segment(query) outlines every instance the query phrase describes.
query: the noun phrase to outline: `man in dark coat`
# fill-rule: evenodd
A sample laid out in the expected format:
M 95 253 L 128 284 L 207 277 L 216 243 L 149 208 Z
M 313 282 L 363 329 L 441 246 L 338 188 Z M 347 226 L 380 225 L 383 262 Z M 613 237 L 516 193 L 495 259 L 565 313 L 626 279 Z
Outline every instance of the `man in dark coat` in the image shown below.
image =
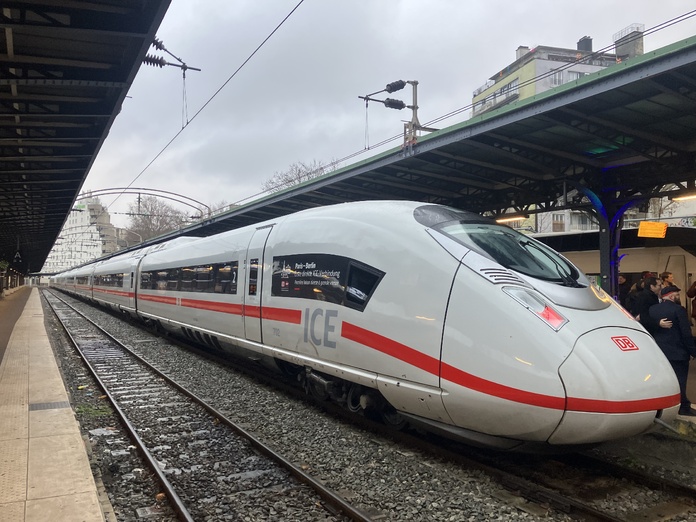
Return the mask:
M 643 271 L 641 274 L 641 279 L 634 283 L 631 287 L 627 295 L 623 304 L 624 308 L 630 312 L 635 316 L 638 314 L 633 312 L 637 303 L 637 299 L 639 294 L 643 289 L 643 285 L 647 277 L 652 277 L 652 273 L 648 271 Z
M 630 291 L 631 285 L 623 274 L 618 274 L 617 296 L 617 300 L 624 308 L 628 309 L 626 299 Z
M 696 416 L 696 410 L 691 408 L 691 404 L 686 395 L 686 388 L 688 376 L 690 358 L 696 355 L 696 348 L 694 344 L 694 339 L 691 333 L 690 322 L 685 309 L 674 302 L 679 295 L 680 289 L 675 286 L 667 286 L 661 290 L 662 302 L 649 308 L 649 314 L 653 319 L 666 318 L 672 321 L 673 327 L 668 329 L 661 328 L 653 334 L 655 340 L 672 366 L 679 382 L 681 396 L 680 415 L 691 416 Z
M 649 333 L 653 335 L 662 329 L 671 329 L 672 323 L 663 316 L 659 317 L 653 317 L 649 312 L 651 307 L 659 303 L 659 294 L 662 287 L 662 281 L 653 276 L 643 279 L 642 289 L 637 293 L 635 306 L 630 312 L 636 317 Z

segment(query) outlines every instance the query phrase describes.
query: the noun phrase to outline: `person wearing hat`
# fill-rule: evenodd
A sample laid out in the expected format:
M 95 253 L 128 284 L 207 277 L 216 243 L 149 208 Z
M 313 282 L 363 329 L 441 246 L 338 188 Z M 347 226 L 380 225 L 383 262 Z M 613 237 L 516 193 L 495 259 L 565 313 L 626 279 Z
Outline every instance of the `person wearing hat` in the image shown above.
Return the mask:
M 678 415 L 696 416 L 696 410 L 691 408 L 691 404 L 686 395 L 686 388 L 688 376 L 690 358 L 696 356 L 696 347 L 691 333 L 690 322 L 685 309 L 674 301 L 679 295 L 680 289 L 674 285 L 662 288 L 660 292 L 661 302 L 650 307 L 649 314 L 655 321 L 659 318 L 665 318 L 672 321 L 672 328 L 666 329 L 660 329 L 652 333 L 655 340 L 672 366 L 679 382 L 681 397 L 681 402 Z

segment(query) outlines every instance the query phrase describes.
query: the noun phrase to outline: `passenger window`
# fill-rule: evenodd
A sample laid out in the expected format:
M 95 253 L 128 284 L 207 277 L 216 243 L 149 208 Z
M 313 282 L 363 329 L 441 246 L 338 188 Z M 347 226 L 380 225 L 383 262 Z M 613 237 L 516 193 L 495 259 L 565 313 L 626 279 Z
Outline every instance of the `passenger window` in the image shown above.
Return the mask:
M 180 291 L 190 292 L 194 289 L 192 288 L 195 275 L 194 268 L 189 267 L 185 267 L 181 269 L 181 278 Z M 168 286 L 168 289 L 174 290 L 177 288 Z
M 194 291 L 199 292 L 207 292 L 211 291 L 212 275 L 213 267 L 209 265 L 205 266 L 199 266 L 195 268 L 195 278 L 193 288 Z
M 180 269 L 170 269 L 165 273 L 167 273 L 166 286 L 166 290 L 175 291 L 179 289 L 179 281 Z
M 216 265 L 214 293 L 233 294 L 237 294 L 237 272 L 238 262 L 235 261 L 230 263 Z
M 346 287 L 346 305 L 359 310 L 363 310 L 382 277 L 385 273 L 352 264 L 350 264 L 349 269 Z

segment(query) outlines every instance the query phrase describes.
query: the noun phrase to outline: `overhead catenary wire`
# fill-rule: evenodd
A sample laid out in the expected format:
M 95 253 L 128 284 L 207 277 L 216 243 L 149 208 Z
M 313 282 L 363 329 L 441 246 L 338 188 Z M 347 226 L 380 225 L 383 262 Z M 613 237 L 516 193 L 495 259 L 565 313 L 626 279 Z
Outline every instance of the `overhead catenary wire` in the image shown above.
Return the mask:
M 188 126 L 213 100 L 225 87 L 272 37 L 295 12 L 305 0 L 300 0 L 295 6 L 242 63 L 196 112 L 187 122 L 165 145 L 125 188 L 126 189 L 130 188 L 149 168 L 169 147 L 182 133 Z M 124 193 L 120 193 L 111 203 L 112 206 Z M 174 55 L 171 55 L 178 60 Z

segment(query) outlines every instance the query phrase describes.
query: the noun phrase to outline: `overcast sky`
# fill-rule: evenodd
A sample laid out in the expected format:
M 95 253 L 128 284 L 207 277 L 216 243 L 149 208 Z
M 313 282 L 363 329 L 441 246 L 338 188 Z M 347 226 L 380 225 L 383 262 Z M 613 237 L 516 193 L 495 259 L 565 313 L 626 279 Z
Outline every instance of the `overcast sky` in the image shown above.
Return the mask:
M 634 23 L 644 24 L 646 31 L 690 11 L 695 5 L 685 0 L 583 1 L 533 0 L 528 2 L 460 0 L 305 0 L 246 65 L 210 100 L 259 45 L 297 5 L 300 0 L 203 0 L 199 2 L 173 0 L 156 35 L 170 52 L 201 72 L 188 70 L 185 85 L 189 124 L 182 132 L 183 96 L 182 70 L 175 67 L 155 68 L 143 64 L 82 189 L 94 190 L 131 185 L 180 193 L 211 206 L 223 200 L 233 204 L 260 193 L 262 182 L 293 164 L 339 160 L 403 132 L 403 120 L 410 119 L 410 110 L 396 111 L 371 102 L 367 111 L 358 96 L 378 91 L 393 80 L 418 80 L 419 121 L 423 124 L 470 104 L 473 90 L 515 59 L 516 47 L 541 45 L 574 48 L 581 36 L 591 36 L 595 51 L 613 44 L 613 34 Z M 696 34 L 696 16 L 644 37 L 646 53 Z M 103 196 L 117 226 L 126 226 L 127 205 L 135 196 Z M 368 150 L 348 161 L 347 165 L 399 145 L 397 140 L 385 147 Z M 441 128 L 458 123 L 470 117 L 468 111 L 437 124 Z M 388 96 L 411 102 L 411 87 Z M 151 47 L 150 52 L 175 63 L 173 57 Z M 147 166 L 180 131 L 179 135 L 151 165 Z

